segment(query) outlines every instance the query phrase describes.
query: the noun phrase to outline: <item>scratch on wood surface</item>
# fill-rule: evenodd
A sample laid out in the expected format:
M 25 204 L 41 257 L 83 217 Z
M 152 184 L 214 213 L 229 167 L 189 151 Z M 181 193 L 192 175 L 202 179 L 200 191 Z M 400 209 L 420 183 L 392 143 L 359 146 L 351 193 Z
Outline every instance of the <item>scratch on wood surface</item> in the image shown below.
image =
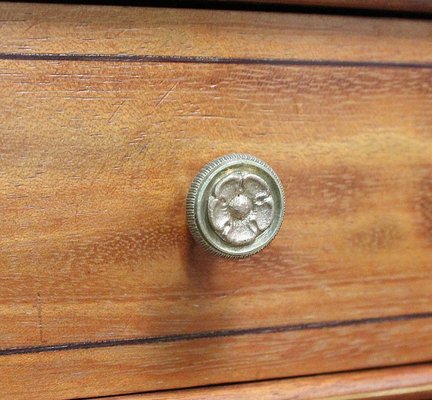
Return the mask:
M 37 305 L 38 319 L 39 337 L 40 342 L 43 343 L 43 329 L 42 310 L 42 304 L 41 297 L 40 293 L 37 293 Z
M 34 22 L 31 22 L 27 28 L 22 32 L 25 33 L 26 33 L 39 24 L 40 23 L 36 21 L 32 21 Z
M 158 102 L 157 101 L 156 107 L 159 107 L 166 99 L 175 89 L 177 86 L 179 82 L 177 82 L 163 95 L 162 95 Z
M 121 107 L 125 104 L 126 100 L 123 100 L 114 111 L 111 115 L 109 119 L 108 118 L 108 123 L 111 123 L 113 119 L 117 114 Z

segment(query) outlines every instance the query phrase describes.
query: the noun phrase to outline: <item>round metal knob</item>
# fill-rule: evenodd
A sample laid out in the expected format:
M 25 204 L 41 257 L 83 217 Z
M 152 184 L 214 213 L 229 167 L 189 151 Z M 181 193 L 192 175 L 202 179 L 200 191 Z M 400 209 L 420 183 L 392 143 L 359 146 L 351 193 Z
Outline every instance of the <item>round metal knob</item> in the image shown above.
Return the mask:
M 187 199 L 187 217 L 190 230 L 195 239 L 211 252 L 218 255 L 230 258 L 243 258 L 258 252 L 268 245 L 278 232 L 283 220 L 285 203 L 284 198 L 284 192 L 280 180 L 271 167 L 258 158 L 245 154 L 229 154 L 213 161 L 206 165 L 197 175 L 191 185 Z

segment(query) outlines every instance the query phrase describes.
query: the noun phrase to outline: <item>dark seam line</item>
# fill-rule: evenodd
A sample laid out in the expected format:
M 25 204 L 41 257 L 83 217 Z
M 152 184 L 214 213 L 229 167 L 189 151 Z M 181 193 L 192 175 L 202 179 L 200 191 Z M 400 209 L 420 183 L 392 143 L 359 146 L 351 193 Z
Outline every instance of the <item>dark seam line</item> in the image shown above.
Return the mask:
M 53 345 L 22 347 L 8 348 L 0 350 L 0 356 L 4 356 L 22 354 L 89 349 L 103 348 L 121 346 L 144 345 L 208 339 L 254 335 L 291 332 L 295 331 L 312 330 L 373 324 L 380 323 L 407 321 L 432 318 L 432 312 L 426 312 L 428 313 L 406 314 L 394 316 L 366 318 L 362 319 L 329 321 L 290 325 L 286 325 L 257 328 L 233 329 L 193 333 L 178 334 L 162 336 L 153 336 L 140 338 L 124 339 L 117 339 L 101 341 L 68 343 Z
M 402 62 L 359 61 L 319 60 L 258 58 L 254 59 L 248 58 L 230 58 L 190 56 L 174 56 L 130 55 L 124 54 L 116 55 L 94 54 L 68 54 L 40 53 L 36 54 L 14 53 L 0 53 L 0 60 L 20 60 L 24 61 L 29 60 L 38 61 L 83 61 L 106 62 L 131 62 L 154 63 L 174 63 L 197 64 L 223 64 L 246 65 L 298 66 L 333 67 L 362 67 L 385 68 L 405 68 L 428 69 L 432 68 L 432 63 Z

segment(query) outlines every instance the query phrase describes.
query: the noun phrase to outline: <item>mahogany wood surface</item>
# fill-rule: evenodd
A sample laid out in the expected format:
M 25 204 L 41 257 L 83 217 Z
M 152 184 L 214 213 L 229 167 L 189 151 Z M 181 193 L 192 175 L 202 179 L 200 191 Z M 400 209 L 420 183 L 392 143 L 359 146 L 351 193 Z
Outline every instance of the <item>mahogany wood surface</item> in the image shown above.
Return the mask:
M 390 368 L 349 373 L 329 374 L 320 376 L 286 379 L 244 384 L 237 384 L 225 386 L 163 392 L 114 397 L 114 399 L 137 400 L 273 400 L 359 400 L 363 399 L 396 400 L 426 400 L 432 398 L 432 368 L 430 364 L 413 366 Z
M 168 11 L 126 8 L 1 4 L 0 33 L 0 222 L 0 384 L 3 398 L 64 398 L 96 396 L 339 371 L 432 360 L 432 133 L 432 77 L 431 26 L 419 21 L 401 21 L 273 14 L 175 10 Z M 248 152 L 268 162 L 280 176 L 286 190 L 287 217 L 277 238 L 265 251 L 246 260 L 229 261 L 206 254 L 191 238 L 186 228 L 185 199 L 191 180 L 206 162 L 229 152 Z M 303 40 L 292 48 L 292 35 Z

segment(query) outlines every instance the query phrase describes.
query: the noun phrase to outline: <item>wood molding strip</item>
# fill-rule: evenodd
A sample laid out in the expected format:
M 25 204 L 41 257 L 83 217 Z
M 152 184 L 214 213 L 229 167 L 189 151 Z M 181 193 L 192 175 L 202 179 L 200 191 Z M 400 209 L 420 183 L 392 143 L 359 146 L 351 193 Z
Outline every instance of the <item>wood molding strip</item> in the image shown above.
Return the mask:
M 0 3 L 0 52 L 34 55 L 54 53 L 61 55 L 88 54 L 133 55 L 146 54 L 152 57 L 171 56 L 211 59 L 250 59 L 305 60 L 315 61 L 330 58 L 337 61 L 411 63 L 431 63 L 432 45 L 430 39 L 432 27 L 429 21 L 392 18 L 357 17 L 292 13 L 227 11 L 223 10 L 177 9 L 138 7 L 107 7 L 71 4 L 28 4 Z
M 245 4 L 252 4 L 274 6 L 310 7 L 314 8 L 315 7 L 324 8 L 324 11 L 331 12 L 331 10 L 336 10 L 336 12 L 343 10 L 346 12 L 365 11 L 373 12 L 380 11 L 402 12 L 417 13 L 432 13 L 432 2 L 427 0 L 394 0 L 390 1 L 386 0 L 236 0 L 235 3 Z M 216 0 L 223 4 L 224 3 L 232 3 L 228 0 Z M 206 3 L 204 0 L 198 3 Z
M 414 400 L 429 399 L 432 394 L 432 364 L 416 365 L 351 372 L 328 374 L 324 375 L 248 383 L 189 389 L 178 390 L 132 395 L 109 397 L 114 399 L 135 400 L 187 400 L 293 400 L 297 399 L 308 400 L 356 400 L 361 399 L 402 400 Z

